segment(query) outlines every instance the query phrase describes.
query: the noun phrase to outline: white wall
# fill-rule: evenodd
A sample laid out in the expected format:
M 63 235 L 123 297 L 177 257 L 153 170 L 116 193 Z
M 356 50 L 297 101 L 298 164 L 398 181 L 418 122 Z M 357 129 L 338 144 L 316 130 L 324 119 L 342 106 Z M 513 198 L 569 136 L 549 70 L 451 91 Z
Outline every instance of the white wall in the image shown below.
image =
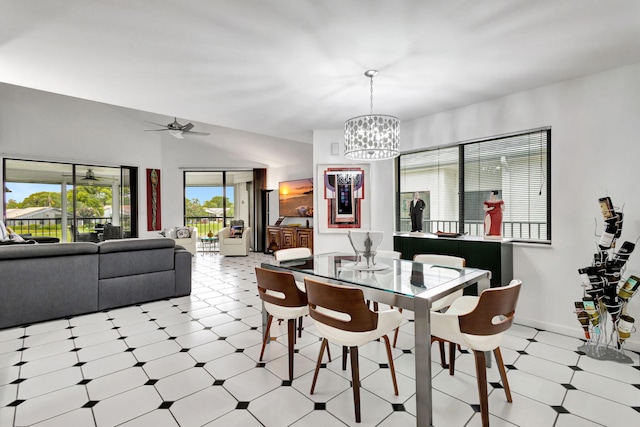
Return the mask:
M 147 168 L 161 169 L 162 226 L 167 228 L 183 223 L 183 172 L 185 168 L 218 170 L 267 168 L 267 188 L 276 188 L 279 181 L 309 176 L 312 165 L 312 145 L 257 134 L 202 124 L 194 123 L 198 131 L 210 132 L 211 136 L 191 136 L 181 140 L 173 138 L 165 132 L 143 132 L 155 127 L 145 122 L 168 123 L 173 119 L 154 114 L 0 83 L 0 158 L 18 158 L 115 166 L 125 165 L 139 167 L 139 221 L 141 237 L 154 236 L 158 233 L 146 231 L 146 190 L 145 173 Z M 4 202 L 0 200 L 0 213 Z
M 640 64 L 592 75 L 403 123 L 401 131 L 401 150 L 407 151 L 551 125 L 552 185 L 552 246 L 516 244 L 514 248 L 514 276 L 524 281 L 517 314 L 517 322 L 581 338 L 583 334 L 573 310 L 573 302 L 583 296 L 577 269 L 589 265 L 596 247 L 595 222 L 603 228 L 597 198 L 608 194 L 618 206 L 624 205 L 625 219 L 620 245 L 624 240 L 634 241 L 640 237 L 640 201 L 637 186 L 640 163 Z M 372 228 L 384 229 L 386 244 L 395 227 L 390 202 L 393 196 L 394 171 L 390 161 L 372 164 L 373 183 L 372 187 Z M 342 131 L 323 131 L 314 133 L 314 163 L 344 163 L 344 157 L 332 158 L 328 155 L 330 142 L 343 142 Z M 344 236 L 315 234 L 315 252 L 350 249 Z M 640 246 L 631 257 L 625 275 L 640 275 Z M 640 327 L 640 296 L 636 296 L 629 304 L 628 313 L 637 319 L 636 325 Z M 640 333 L 635 333 L 627 343 L 628 349 L 640 349 Z

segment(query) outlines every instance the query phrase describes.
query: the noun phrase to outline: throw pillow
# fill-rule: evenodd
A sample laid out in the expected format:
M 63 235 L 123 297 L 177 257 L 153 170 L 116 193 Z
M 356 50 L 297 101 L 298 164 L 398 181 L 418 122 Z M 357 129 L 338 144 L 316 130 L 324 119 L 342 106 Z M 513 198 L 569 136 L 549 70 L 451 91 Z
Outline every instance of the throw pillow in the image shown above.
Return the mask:
M 190 228 L 186 227 L 176 227 L 176 238 L 181 239 L 191 238 L 191 232 Z
M 239 225 L 235 225 L 230 227 L 230 237 L 233 238 L 242 238 L 243 230 L 244 227 Z
M 8 240 L 9 238 L 9 234 L 3 222 L 1 220 L 0 223 L 0 241 Z

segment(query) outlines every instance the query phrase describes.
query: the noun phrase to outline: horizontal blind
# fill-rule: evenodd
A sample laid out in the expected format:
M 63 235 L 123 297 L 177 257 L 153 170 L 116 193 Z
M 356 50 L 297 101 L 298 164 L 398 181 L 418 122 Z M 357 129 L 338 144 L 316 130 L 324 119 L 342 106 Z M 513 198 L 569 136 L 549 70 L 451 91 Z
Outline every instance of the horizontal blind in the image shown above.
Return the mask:
M 414 192 L 420 192 L 421 198 L 427 203 L 428 209 L 425 209 L 424 219 L 425 223 L 423 230 L 433 232 L 439 231 L 458 232 L 459 205 L 458 200 L 458 184 L 459 174 L 458 147 L 445 148 L 402 155 L 400 159 L 400 176 L 401 204 L 407 204 Z M 401 207 L 401 231 L 411 231 L 407 209 Z
M 504 200 L 503 227 L 503 237 L 527 240 L 548 240 L 547 211 L 547 157 L 548 153 L 547 130 L 464 145 L 464 171 L 465 231 L 472 235 L 484 235 L 484 220 L 483 201 L 488 199 L 491 191 L 498 191 L 498 198 Z

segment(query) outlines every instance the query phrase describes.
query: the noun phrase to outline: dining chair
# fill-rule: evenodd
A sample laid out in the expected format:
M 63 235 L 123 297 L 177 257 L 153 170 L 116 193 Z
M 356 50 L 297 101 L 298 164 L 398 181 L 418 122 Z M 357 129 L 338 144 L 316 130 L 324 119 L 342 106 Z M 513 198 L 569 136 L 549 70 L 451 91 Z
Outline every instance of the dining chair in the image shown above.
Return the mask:
M 486 289 L 479 296 L 463 296 L 454 301 L 445 313 L 431 312 L 431 327 L 432 335 L 449 342 L 466 346 L 473 351 L 475 359 L 482 425 L 485 427 L 489 425 L 486 367 L 486 359 L 485 352 L 493 350 L 503 384 L 507 400 L 511 404 L 512 398 L 500 349 L 500 345 L 505 331 L 511 327 L 522 282 L 518 280 L 512 280 L 508 286 Z M 451 356 L 449 366 L 450 374 L 454 375 L 455 359 Z
M 293 248 L 281 249 L 274 252 L 274 256 L 276 261 L 284 261 L 288 260 L 297 259 L 307 258 L 312 256 L 311 249 L 304 247 L 300 247 L 298 248 Z
M 401 257 L 401 252 L 389 250 L 378 250 L 377 249 L 374 260 L 376 258 L 400 259 Z
M 413 259 L 414 262 L 429 264 L 440 266 L 458 268 L 464 268 L 466 264 L 466 260 L 464 258 L 446 255 L 436 254 L 416 254 Z M 441 311 L 447 307 L 456 299 L 463 295 L 463 291 L 459 290 L 433 302 L 431 309 L 431 311 Z M 446 369 L 449 365 L 446 363 L 444 341 L 438 339 L 432 336 L 431 343 L 438 342 L 440 352 L 441 366 Z M 395 331 L 394 336 L 393 347 L 396 348 L 397 340 L 399 333 L 399 328 Z M 453 354 L 455 358 L 455 348 L 451 349 L 452 344 L 450 344 L 450 355 Z M 402 313 L 402 308 L 398 310 Z
M 376 312 L 369 309 L 365 302 L 363 291 L 357 288 L 328 284 L 305 277 L 305 283 L 308 297 L 309 313 L 316 323 L 317 330 L 323 337 L 310 392 L 314 393 L 317 379 L 324 351 L 330 342 L 343 347 L 343 358 L 342 369 L 346 371 L 346 359 L 347 347 L 350 354 L 353 395 L 356 423 L 361 422 L 360 398 L 360 386 L 358 352 L 358 346 L 380 338 L 384 338 L 395 395 L 398 396 L 398 389 L 388 333 L 398 327 L 402 321 L 402 315 L 395 309 Z
M 294 354 L 296 319 L 300 319 L 299 331 L 301 332 L 302 316 L 309 313 L 306 294 L 297 287 L 295 281 L 293 274 L 264 269 L 256 266 L 255 268 L 259 295 L 268 314 L 267 323 L 264 333 L 262 347 L 259 360 L 262 360 L 266 345 L 269 338 L 270 328 L 274 317 L 288 321 L 288 350 L 289 372 L 289 380 L 293 380 Z

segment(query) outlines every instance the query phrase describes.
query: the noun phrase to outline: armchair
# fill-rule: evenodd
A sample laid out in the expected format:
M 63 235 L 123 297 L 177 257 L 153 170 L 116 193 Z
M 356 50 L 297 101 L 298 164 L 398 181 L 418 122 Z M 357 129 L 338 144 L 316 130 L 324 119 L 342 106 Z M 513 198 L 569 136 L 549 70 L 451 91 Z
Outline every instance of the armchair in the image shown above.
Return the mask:
M 251 231 L 251 227 L 246 227 L 243 231 L 241 237 L 231 237 L 231 227 L 226 227 L 221 230 L 218 233 L 219 254 L 229 256 L 247 256 L 250 251 Z
M 178 227 L 181 228 L 188 228 L 190 231 L 190 237 L 186 238 L 181 238 L 177 237 L 176 232 L 177 227 L 175 227 L 170 229 L 166 232 L 166 236 L 174 240 L 176 245 L 182 246 L 194 256 L 197 250 L 198 235 L 198 231 L 196 227 Z

